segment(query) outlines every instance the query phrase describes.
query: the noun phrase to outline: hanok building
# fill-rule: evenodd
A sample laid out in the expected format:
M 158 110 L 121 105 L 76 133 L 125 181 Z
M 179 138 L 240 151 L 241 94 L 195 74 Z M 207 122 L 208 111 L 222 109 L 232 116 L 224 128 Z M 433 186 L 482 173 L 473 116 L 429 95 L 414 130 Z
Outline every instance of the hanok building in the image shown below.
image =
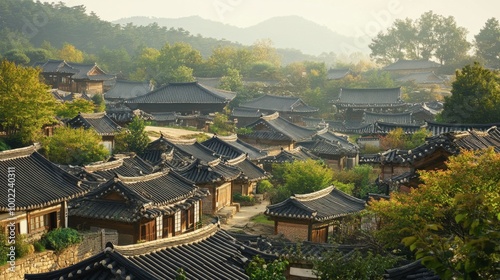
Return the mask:
M 275 234 L 282 234 L 288 239 L 292 241 L 308 241 L 322 243 L 328 242 L 328 238 L 335 230 L 335 221 L 340 219 L 346 216 L 358 213 L 365 208 L 365 201 L 348 195 L 332 186 L 313 193 L 297 195 L 297 194 L 279 203 L 267 206 L 265 214 L 274 220 Z
M 383 68 L 384 71 L 387 71 L 394 75 L 399 76 L 407 75 L 415 73 L 419 73 L 434 72 L 442 66 L 440 64 L 435 62 L 424 59 L 416 60 L 411 60 L 399 59 L 399 60 Z
M 114 141 L 115 135 L 119 133 L 121 127 L 117 124 L 103 112 L 101 113 L 80 113 L 75 117 L 67 121 L 67 125 L 73 128 L 78 128 L 91 129 L 95 130 L 97 134 L 101 136 L 103 145 L 111 152 L 113 151 L 114 147 Z
M 459 153 L 461 149 L 470 150 L 478 150 L 493 147 L 497 153 L 500 153 L 500 131 L 495 126 L 486 131 L 451 132 L 428 138 L 425 144 L 410 150 L 390 150 L 383 153 L 377 159 L 381 168 L 381 173 L 378 180 L 388 188 L 387 192 L 401 190 L 408 191 L 410 187 L 417 187 L 421 182 L 418 177 L 418 170 L 425 170 L 446 169 L 445 163 L 448 158 Z
M 148 93 L 154 89 L 154 87 L 151 83 L 122 80 L 117 80 L 113 87 L 109 90 L 104 93 L 104 100 L 111 102 L 122 102 L 122 101 L 137 97 L 142 96 Z
M 47 84 L 53 88 L 70 92 L 85 93 L 89 95 L 100 94 L 104 93 L 106 89 L 103 82 L 115 79 L 115 76 L 106 73 L 95 64 L 87 64 L 68 62 L 61 60 L 49 60 L 45 62 L 38 62 L 34 64 L 34 67 L 41 67 L 41 74 Z
M 236 107 L 232 109 L 231 114 L 231 118 L 232 116 L 234 122 L 238 128 L 244 127 L 256 121 L 262 116 L 269 115 L 266 113 L 262 112 L 258 109 L 251 109 L 239 107 Z
M 307 105 L 301 98 L 286 96 L 265 95 L 241 104 L 239 107 L 246 109 L 252 109 L 260 112 L 264 114 L 272 114 L 276 112 L 280 113 L 282 117 L 294 123 L 302 123 L 302 116 L 310 116 L 316 113 L 320 109 Z
M 79 178 L 85 178 L 86 181 L 100 182 L 104 182 L 118 175 L 126 177 L 139 177 L 157 172 L 157 168 L 151 165 L 133 153 L 128 155 L 120 154 L 116 154 L 107 161 L 103 162 L 95 163 L 84 166 L 78 174 Z
M 46 273 L 25 275 L 25 280 L 62 279 L 78 278 L 83 280 L 98 279 L 177 279 L 181 274 L 179 270 L 183 269 L 186 279 L 217 279 L 248 280 L 249 276 L 245 273 L 245 269 L 254 256 L 258 255 L 267 262 L 271 262 L 278 257 L 255 249 L 238 241 L 216 225 L 209 225 L 191 233 L 152 242 L 123 246 L 118 246 L 108 243 L 104 252 L 63 269 Z
M 238 135 L 224 136 L 215 135 L 211 138 L 201 143 L 201 144 L 214 151 L 218 155 L 225 158 L 229 159 L 233 159 L 238 157 L 242 154 L 246 154 L 249 160 L 256 162 L 261 159 L 265 158 L 268 154 L 267 152 L 257 148 L 243 141 L 236 136 Z
M 305 128 L 292 123 L 281 117 L 278 112 L 267 116 L 263 116 L 255 122 L 246 126 L 252 132 L 243 134 L 238 134 L 238 137 L 244 141 L 259 148 L 278 151 L 283 147 L 289 150 L 294 149 L 297 142 L 307 140 L 317 133 L 316 129 Z
M 235 96 L 233 92 L 212 88 L 202 85 L 197 82 L 190 82 L 186 83 L 170 83 L 164 86 L 154 90 L 144 95 L 125 100 L 125 104 L 133 110 L 138 109 L 152 114 L 156 113 L 175 112 L 184 115 L 193 115 L 198 114 L 207 115 L 210 113 L 221 112 L 224 108 Z
M 341 170 L 353 168 L 358 164 L 359 154 L 359 146 L 348 141 L 348 137 L 343 135 L 338 135 L 329 131 L 326 131 L 314 136 L 311 140 L 299 142 L 298 145 L 306 148 L 312 153 L 325 161 L 326 164 L 332 168 L 337 170 Z
M 263 165 L 264 170 L 271 173 L 273 164 L 291 163 L 295 161 L 305 161 L 309 159 L 316 160 L 320 158 L 304 147 L 299 145 L 295 148 L 291 150 L 286 150 L 282 149 L 279 153 L 274 155 L 270 155 L 260 161 Z
M 75 228 L 84 229 L 102 229 L 116 231 L 118 235 L 119 244 L 133 244 L 139 241 L 149 241 L 179 235 L 185 232 L 193 231 L 198 225 L 201 220 L 202 199 L 207 195 L 206 191 L 199 188 L 191 181 L 170 170 L 164 171 L 138 177 L 127 177 L 117 176 L 100 185 L 83 197 L 72 202 L 70 212 L 70 225 Z
M 68 227 L 68 201 L 82 196 L 89 191 L 90 187 L 75 176 L 69 174 L 49 161 L 36 151 L 36 146 L 21 148 L 0 152 L 0 176 L 2 193 L 0 195 L 1 200 L 0 207 L 0 223 L 3 229 L 7 231 L 9 223 L 15 223 L 15 233 L 20 234 L 27 234 L 34 238 L 52 229 Z
M 348 76 L 353 74 L 350 68 L 342 68 L 340 69 L 329 69 L 327 73 L 326 79 L 329 80 L 340 80 Z
M 438 86 L 443 87 L 445 84 L 445 79 L 444 79 L 437 75 L 433 72 L 423 72 L 419 73 L 412 73 L 404 76 L 397 79 L 398 82 L 412 82 L 416 84 L 421 87 L 427 88 L 431 88 L 433 86 Z
M 473 124 L 451 123 L 440 123 L 432 121 L 426 121 L 426 129 L 432 133 L 432 135 L 436 136 L 444 133 L 455 132 L 461 132 L 474 131 L 472 130 L 479 131 L 487 131 L 494 127 L 500 127 L 500 123 L 478 124 Z

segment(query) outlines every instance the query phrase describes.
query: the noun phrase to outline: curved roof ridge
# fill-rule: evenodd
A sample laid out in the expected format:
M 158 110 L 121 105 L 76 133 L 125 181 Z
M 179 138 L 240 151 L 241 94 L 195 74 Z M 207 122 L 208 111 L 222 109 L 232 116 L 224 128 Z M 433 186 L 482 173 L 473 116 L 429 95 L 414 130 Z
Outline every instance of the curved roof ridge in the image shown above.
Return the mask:
M 197 142 L 196 138 L 189 139 L 171 138 L 170 138 L 162 137 L 171 143 L 173 144 L 186 145 L 191 145 L 196 143 Z
M 354 202 L 362 204 L 366 204 L 366 201 L 362 199 L 357 198 L 346 193 L 342 191 L 335 187 L 334 187 L 332 191 L 333 192 L 335 192 L 339 194 L 347 199 L 348 199 Z
M 218 138 L 224 141 L 234 141 L 238 140 L 237 134 L 230 134 L 232 135 L 225 136 L 217 135 L 216 138 Z
M 118 245 L 114 245 L 114 249 L 125 257 L 129 257 L 146 254 L 165 249 L 199 242 L 205 240 L 214 235 L 220 230 L 217 224 L 212 224 L 203 227 L 197 230 L 177 236 L 155 240 L 143 243 L 138 244 L 124 245 L 120 246 Z
M 106 112 L 104 111 L 105 112 L 89 113 L 81 113 L 80 111 L 79 115 L 85 118 L 100 118 L 106 116 Z
M 248 156 L 244 153 L 241 154 L 241 155 L 233 159 L 231 159 L 227 160 L 227 163 L 231 165 L 233 165 L 243 162 L 247 157 Z
M 317 199 L 325 196 L 332 192 L 335 188 L 336 187 L 332 185 L 323 189 L 312 193 L 304 194 L 294 194 L 294 196 L 293 198 L 299 201 L 308 201 Z
M 139 182 L 148 181 L 161 177 L 170 173 L 171 169 L 167 168 L 165 168 L 165 169 L 158 172 L 150 173 L 152 174 L 147 174 L 142 176 L 132 177 L 128 177 L 117 174 L 117 178 L 114 178 L 124 183 L 131 184 Z
M 89 172 L 102 171 L 116 168 L 123 165 L 124 160 L 125 156 L 124 158 L 119 158 L 115 160 L 106 162 L 93 164 L 85 165 L 83 166 L 84 170 L 85 170 Z
M 29 156 L 35 152 L 41 147 L 40 144 L 36 143 L 35 144 L 25 147 L 13 149 L 2 151 L 0 151 L 0 160 L 5 160 L 12 159 Z
M 275 112 L 275 113 L 269 115 L 265 115 L 261 116 L 261 119 L 268 120 L 266 121 L 274 120 L 280 117 L 280 116 L 279 112 Z

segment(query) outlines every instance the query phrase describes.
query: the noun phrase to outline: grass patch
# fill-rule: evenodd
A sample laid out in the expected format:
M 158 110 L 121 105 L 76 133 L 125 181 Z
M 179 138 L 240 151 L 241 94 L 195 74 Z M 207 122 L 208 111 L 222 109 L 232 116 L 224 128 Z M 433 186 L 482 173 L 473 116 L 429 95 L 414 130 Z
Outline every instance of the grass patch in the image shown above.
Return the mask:
M 250 220 L 255 223 L 269 225 L 274 225 L 274 221 L 273 220 L 269 220 L 267 216 L 263 214 L 259 214 L 254 216 L 250 219 Z

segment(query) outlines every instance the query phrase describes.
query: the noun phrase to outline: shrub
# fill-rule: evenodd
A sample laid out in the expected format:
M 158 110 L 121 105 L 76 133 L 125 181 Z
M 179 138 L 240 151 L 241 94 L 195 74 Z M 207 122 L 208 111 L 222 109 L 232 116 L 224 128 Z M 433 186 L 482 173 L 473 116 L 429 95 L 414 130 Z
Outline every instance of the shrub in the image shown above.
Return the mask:
M 47 249 L 56 250 L 54 251 L 59 252 L 64 249 L 71 245 L 81 243 L 82 239 L 81 235 L 76 230 L 69 228 L 58 228 L 47 233 L 42 237 L 42 241 L 45 245 Z
M 233 195 L 233 201 L 237 202 L 254 203 L 255 203 L 255 199 L 253 197 L 240 194 L 237 193 Z
M 33 252 L 35 250 L 31 247 L 33 246 L 27 242 L 26 239 L 26 235 L 22 234 L 18 234 L 17 236 L 16 234 L 15 245 L 15 250 L 16 258 L 20 258 L 29 254 Z
M 44 252 L 46 250 L 44 242 L 41 240 L 37 241 L 36 240 L 33 244 L 35 252 Z
M 263 194 L 269 192 L 273 187 L 272 183 L 268 180 L 261 180 L 257 185 L 257 191 L 256 189 L 257 194 Z
M 6 246 L 7 242 L 7 238 L 5 234 L 3 232 L 5 231 L 2 231 L 2 233 L 0 233 L 0 265 L 2 265 L 6 263 L 7 259 L 7 254 L 9 251 L 8 246 Z M 3 228 L 1 229 L 3 230 Z

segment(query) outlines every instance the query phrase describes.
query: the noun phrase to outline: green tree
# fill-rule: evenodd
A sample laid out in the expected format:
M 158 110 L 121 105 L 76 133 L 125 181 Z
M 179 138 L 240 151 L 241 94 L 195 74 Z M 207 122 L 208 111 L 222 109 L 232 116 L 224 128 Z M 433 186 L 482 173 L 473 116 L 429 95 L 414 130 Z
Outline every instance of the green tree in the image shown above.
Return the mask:
M 324 253 L 321 258 L 317 258 L 313 260 L 313 270 L 317 276 L 321 277 L 321 279 L 341 280 L 378 279 L 382 280 L 385 269 L 392 268 L 398 260 L 395 256 L 375 254 L 370 251 L 363 253 L 357 250 L 351 253 L 347 254 L 340 252 L 337 250 L 332 250 Z
M 172 45 L 168 44 L 164 45 L 157 60 L 158 61 L 159 71 L 154 78 L 158 85 L 162 85 L 173 81 L 173 79 L 178 80 L 183 78 L 184 82 L 186 77 L 192 80 L 193 74 L 193 70 L 201 65 L 202 59 L 200 52 L 192 48 L 192 46 L 186 43 L 176 43 Z
M 277 259 L 271 262 L 267 263 L 257 254 L 248 265 L 246 269 L 247 274 L 251 280 L 285 280 L 286 278 L 284 274 L 289 264 L 287 260 Z
M 96 95 L 92 96 L 92 100 L 94 105 L 94 112 L 104 112 L 106 108 L 105 102 L 104 98 L 102 94 L 94 94 Z
M 84 61 L 84 56 L 83 52 L 79 50 L 74 46 L 68 43 L 65 43 L 62 48 L 58 51 L 58 58 L 64 60 L 68 62 L 80 63 Z
M 333 177 L 333 171 L 322 163 L 311 159 L 304 161 L 295 161 L 291 163 L 275 164 L 273 166 L 273 185 L 284 188 L 280 192 L 292 194 L 304 194 L 314 192 L 325 188 L 331 185 Z M 271 198 L 272 202 L 275 203 L 280 202 L 275 198 Z M 289 196 L 282 195 L 281 197 L 286 199 Z
M 56 111 L 56 115 L 59 117 L 64 118 L 72 118 L 78 115 L 78 113 L 93 113 L 95 105 L 92 101 L 86 100 L 82 98 L 76 98 L 71 102 L 67 102 L 60 104 Z
M 378 175 L 374 171 L 373 167 L 368 165 L 359 165 L 350 170 L 346 170 L 338 171 L 334 172 L 333 177 L 335 181 L 334 184 L 335 186 L 339 185 L 339 189 L 346 188 L 352 187 L 350 192 L 346 191 L 344 192 L 351 194 L 356 197 L 361 198 L 365 198 L 368 193 L 377 193 L 377 188 L 375 185 L 375 181 Z M 344 186 L 340 184 L 347 184 L 349 186 Z
M 22 51 L 18 49 L 13 49 L 15 50 L 11 50 L 3 54 L 4 59 L 15 63 L 19 65 L 25 65 L 29 64 L 30 60 L 30 58 Z
M 40 73 L 38 69 L 28 67 L 16 66 L 13 62 L 2 61 L 0 65 L 0 123 L 10 139 L 8 142 L 11 147 L 18 147 L 27 145 L 35 141 L 40 134 L 43 126 L 55 123 L 54 113 L 56 108 L 56 101 L 45 84 L 41 83 L 39 77 Z
M 75 129 L 68 127 L 60 127 L 55 130 L 53 136 L 42 139 L 42 152 L 46 158 L 53 162 L 60 164 L 83 165 L 94 162 L 104 160 L 109 155 L 109 151 L 103 146 L 101 137 L 92 129 L 85 129 L 81 128 Z
M 491 18 L 486 21 L 484 27 L 480 31 L 475 37 L 476 54 L 485 61 L 485 64 L 494 67 L 500 67 L 499 58 L 500 60 L 500 26 L 499 21 L 495 18 Z
M 188 82 L 192 82 L 196 80 L 195 79 L 193 75 L 193 69 L 183 65 L 181 65 L 172 72 L 169 78 L 169 82 L 172 83 Z
M 482 67 L 478 62 L 472 65 L 468 65 L 456 72 L 456 78 L 452 85 L 451 94 L 453 95 L 445 97 L 444 107 L 441 116 L 443 121 L 451 123 L 492 123 L 500 121 L 500 77 L 497 73 Z
M 209 128 L 209 132 L 214 133 L 221 135 L 230 135 L 235 133 L 235 125 L 234 123 L 229 121 L 227 115 L 220 113 L 217 112 Z
M 242 78 L 239 71 L 235 69 L 228 69 L 226 75 L 222 77 L 221 78 L 218 88 L 230 91 L 236 92 L 240 91 L 243 87 L 243 83 Z
M 422 259 L 423 264 L 434 270 L 443 279 L 498 279 L 500 273 L 498 269 L 500 262 L 500 192 L 498 191 L 500 179 L 500 155 L 491 148 L 487 150 L 475 151 L 463 151 L 457 156 L 449 158 L 446 170 L 422 171 L 420 177 L 424 183 L 409 193 L 393 193 L 390 200 L 372 201 L 369 207 L 376 215 L 382 226 L 377 233 L 378 237 L 392 247 L 398 246 L 401 241 L 413 251 L 417 259 Z
M 122 130 L 115 138 L 115 153 L 126 152 L 135 152 L 136 154 L 140 154 L 144 151 L 150 140 L 145 130 L 146 125 L 145 121 L 137 116 L 135 116 L 133 120 L 127 127 L 127 129 Z

